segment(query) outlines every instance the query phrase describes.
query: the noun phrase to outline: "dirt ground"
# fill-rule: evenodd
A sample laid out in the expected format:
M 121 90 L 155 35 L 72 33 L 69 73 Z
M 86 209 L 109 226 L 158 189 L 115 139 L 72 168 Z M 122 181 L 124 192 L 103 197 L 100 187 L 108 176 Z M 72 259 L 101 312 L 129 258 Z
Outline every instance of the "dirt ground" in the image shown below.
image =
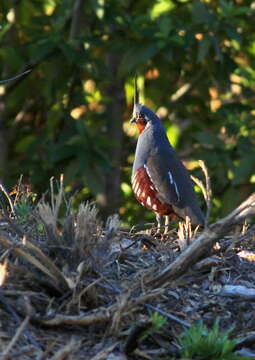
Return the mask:
M 178 359 L 180 347 L 177 337 L 191 324 L 201 319 L 210 328 L 218 316 L 223 331 L 232 327 L 231 337 L 240 339 L 236 350 L 255 359 L 255 227 L 251 224 L 234 226 L 215 242 L 180 275 L 165 280 L 159 285 L 155 279 L 185 251 L 185 237 L 181 239 L 181 232 L 174 229 L 164 235 L 153 235 L 153 231 L 125 231 L 120 228 L 117 216 L 111 217 L 105 226 L 101 225 L 95 208 L 87 204 L 80 207 L 78 215 L 69 215 L 60 220 L 51 207 L 44 203 L 26 219 L 20 220 L 4 217 L 0 220 L 0 246 L 1 252 L 0 283 L 0 343 L 1 359 L 88 359 L 92 360 L 159 359 Z M 152 319 L 155 312 L 168 319 L 157 332 L 152 329 Z M 195 238 L 200 236 L 199 230 Z

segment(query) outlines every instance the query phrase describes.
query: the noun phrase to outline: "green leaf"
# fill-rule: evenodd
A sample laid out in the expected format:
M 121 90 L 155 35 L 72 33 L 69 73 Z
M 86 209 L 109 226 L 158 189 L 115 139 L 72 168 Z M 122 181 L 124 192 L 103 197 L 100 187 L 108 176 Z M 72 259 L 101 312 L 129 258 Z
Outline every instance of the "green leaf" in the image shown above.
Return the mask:
M 69 62 L 71 64 L 75 63 L 76 64 L 83 64 L 87 59 L 86 52 L 84 51 L 78 51 L 77 49 L 66 42 L 61 42 L 60 44 L 59 42 L 59 47 L 63 53 L 66 58 Z
M 233 211 L 233 209 L 239 205 L 241 200 L 241 196 L 239 191 L 237 191 L 237 188 L 232 187 L 228 187 L 227 189 L 221 197 L 222 204 L 221 209 L 221 213 L 224 215 L 228 214 L 229 212 Z
M 221 61 L 219 62 L 223 62 L 223 56 L 221 50 L 220 45 L 216 37 L 214 37 L 216 36 L 212 37 L 212 41 L 215 51 L 216 56 L 216 60 Z
M 5 23 L 1 23 L 0 28 L 0 41 L 2 40 L 5 35 L 9 30 L 11 28 L 12 24 L 7 22 L 3 22 Z
M 105 11 L 105 0 L 93 0 L 89 2 L 91 3 L 90 4 L 95 12 L 98 18 L 101 20 L 103 19 Z
M 254 170 L 255 166 L 255 158 L 254 153 L 246 153 L 244 157 L 241 159 L 239 164 L 235 170 L 234 171 L 234 175 L 233 184 L 236 185 L 240 184 L 244 182 L 248 182 L 248 181 Z
M 184 333 L 179 340 L 181 347 L 181 355 L 183 358 L 194 359 L 221 360 L 243 360 L 248 358 L 234 353 L 234 348 L 236 344 L 236 340 L 230 339 L 228 338 L 230 333 L 233 329 L 230 329 L 224 332 L 221 332 L 219 326 L 219 321 L 217 318 L 214 324 L 212 330 L 209 331 L 205 325 L 201 322 L 193 325 L 187 330 Z
M 56 48 L 60 40 L 59 37 L 53 36 L 51 37 L 53 38 L 48 38 L 40 40 L 34 44 L 33 43 L 30 47 L 30 51 L 31 57 L 32 62 L 39 62 L 43 60 L 51 54 Z
M 23 136 L 21 140 L 18 142 L 16 144 L 15 148 L 16 152 L 20 153 L 21 152 L 25 152 L 32 143 L 35 142 L 36 138 L 36 136 L 31 134 L 32 135 Z
M 193 21 L 198 24 L 213 24 L 214 21 L 216 21 L 216 19 L 215 15 L 211 12 L 209 12 L 208 7 L 201 1 L 196 1 L 193 3 L 192 10 Z
M 168 0 L 157 0 L 153 6 L 150 12 L 150 15 L 152 19 L 155 19 L 164 14 L 173 10 L 176 6 L 174 3 L 174 1 Z
M 122 78 L 125 75 L 130 74 L 138 65 L 143 64 L 144 64 L 156 54 L 158 53 L 159 49 L 156 43 L 146 43 L 145 44 L 141 44 L 138 46 L 132 46 L 127 52 L 124 56 L 119 69 L 119 74 Z
M 166 38 L 168 37 L 170 32 L 172 29 L 172 23 L 170 18 L 165 16 L 163 17 L 162 17 L 159 23 L 160 33 L 160 37 L 162 38 Z
M 214 148 L 224 148 L 224 142 L 216 137 L 214 134 L 208 131 L 203 131 L 196 134 L 195 133 L 195 137 L 204 147 L 213 149 Z
M 236 4 L 232 1 L 220 0 L 219 2 L 222 15 L 227 18 L 230 18 L 234 16 L 244 15 L 244 14 L 246 15 L 252 11 L 251 8 L 244 6 L 236 6 Z
M 201 41 L 199 41 L 198 53 L 197 58 L 197 62 L 202 62 L 205 58 L 207 55 L 212 44 L 212 40 L 210 35 L 206 34 Z
M 174 148 L 176 147 L 180 138 L 180 128 L 175 124 L 171 124 L 167 129 L 166 134 L 167 132 L 167 136 L 171 144 Z

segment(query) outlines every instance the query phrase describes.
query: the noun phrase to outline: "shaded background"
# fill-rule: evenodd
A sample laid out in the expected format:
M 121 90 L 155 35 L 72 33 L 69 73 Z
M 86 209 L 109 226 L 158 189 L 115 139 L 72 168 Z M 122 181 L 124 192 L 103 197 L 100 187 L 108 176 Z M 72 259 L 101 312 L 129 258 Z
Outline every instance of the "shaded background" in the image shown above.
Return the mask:
M 227 1 L 119 0 L 0 0 L 0 78 L 5 79 L 32 67 L 32 72 L 23 78 L 0 86 L 0 176 L 9 190 L 17 181 L 22 173 L 24 182 L 31 183 L 34 191 L 41 195 L 48 187 L 49 178 L 64 173 L 66 192 L 71 195 L 75 194 L 75 203 L 85 200 L 97 200 L 103 216 L 118 211 L 124 223 L 131 224 L 153 219 L 153 214 L 143 209 L 134 199 L 130 185 L 131 168 L 134 155 L 137 134 L 135 127 L 128 123 L 132 110 L 133 84 L 134 73 L 138 72 L 143 101 L 161 117 L 170 140 L 181 158 L 194 175 L 203 178 L 196 159 L 202 159 L 206 162 L 211 176 L 213 195 L 213 219 L 224 215 L 255 189 L 255 138 L 255 94 L 255 37 L 254 26 L 255 2 L 244 0 Z

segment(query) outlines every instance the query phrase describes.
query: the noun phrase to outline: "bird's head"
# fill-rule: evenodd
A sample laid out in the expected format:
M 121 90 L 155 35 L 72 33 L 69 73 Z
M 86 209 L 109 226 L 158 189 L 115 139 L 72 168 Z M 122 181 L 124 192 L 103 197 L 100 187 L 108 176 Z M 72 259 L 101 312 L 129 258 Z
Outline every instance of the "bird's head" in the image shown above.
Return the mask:
M 137 84 L 137 76 L 135 76 L 134 83 L 134 105 L 132 117 L 130 121 L 132 123 L 136 123 L 139 133 L 140 134 L 143 132 L 146 126 L 150 126 L 151 124 L 155 124 L 160 123 L 160 120 L 154 112 L 144 105 L 139 104 L 139 92 Z
M 139 133 L 140 135 L 146 126 L 160 124 L 160 120 L 156 114 L 154 112 L 144 105 L 138 104 L 134 104 L 134 107 L 132 117 L 130 121 L 132 123 L 136 123 Z

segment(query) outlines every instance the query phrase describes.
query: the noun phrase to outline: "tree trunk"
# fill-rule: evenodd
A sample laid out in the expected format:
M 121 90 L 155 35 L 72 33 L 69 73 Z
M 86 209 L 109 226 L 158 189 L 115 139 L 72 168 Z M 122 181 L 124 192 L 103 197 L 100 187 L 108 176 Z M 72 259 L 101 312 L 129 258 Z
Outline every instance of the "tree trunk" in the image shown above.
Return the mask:
M 3 182 L 5 174 L 6 174 L 6 169 L 8 149 L 8 134 L 6 126 L 6 113 L 4 100 L 0 97 L 0 181 Z
M 117 77 L 118 68 L 120 61 L 120 56 L 111 52 L 107 58 L 108 77 L 109 81 L 106 91 L 106 95 L 109 100 L 107 107 L 108 122 L 107 127 L 107 131 L 108 139 L 112 140 L 111 146 L 109 149 L 109 156 L 112 163 L 112 170 L 110 174 L 106 174 L 105 181 L 105 206 L 102 215 L 107 216 L 117 211 L 120 204 L 120 194 L 121 172 L 121 162 L 123 143 L 123 132 L 122 128 L 124 108 L 124 85 L 122 80 Z

